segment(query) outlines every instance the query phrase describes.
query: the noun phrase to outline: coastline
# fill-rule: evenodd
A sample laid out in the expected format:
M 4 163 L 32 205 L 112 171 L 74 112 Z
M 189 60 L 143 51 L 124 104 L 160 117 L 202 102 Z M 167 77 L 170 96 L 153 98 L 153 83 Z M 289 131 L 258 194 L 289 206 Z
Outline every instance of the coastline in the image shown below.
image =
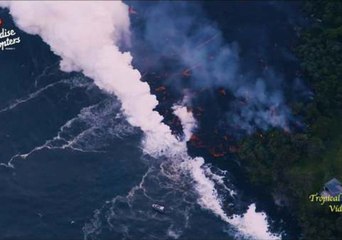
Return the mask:
M 342 24 L 338 14 L 342 8 L 341 2 L 305 2 L 304 9 L 313 24 L 300 32 L 300 40 L 295 51 L 300 61 L 304 79 L 306 84 L 312 91 L 312 98 L 308 101 L 292 103 L 291 108 L 296 117 L 301 120 L 303 126 L 290 133 L 275 129 L 269 130 L 261 137 L 257 134 L 242 141 L 239 154 L 241 162 L 247 173 L 249 181 L 256 186 L 261 186 L 274 195 L 284 197 L 285 204 L 279 207 L 289 210 L 299 223 L 301 230 L 301 239 L 340 239 L 342 235 L 340 227 L 342 222 L 342 216 L 338 210 L 338 206 L 333 207 L 318 201 L 310 202 L 310 195 L 321 190 L 325 182 L 334 177 L 341 179 L 342 175 L 340 152 L 342 130 L 340 126 L 342 115 L 340 110 L 341 104 L 341 95 L 342 84 L 339 80 L 341 76 L 340 60 L 341 48 Z

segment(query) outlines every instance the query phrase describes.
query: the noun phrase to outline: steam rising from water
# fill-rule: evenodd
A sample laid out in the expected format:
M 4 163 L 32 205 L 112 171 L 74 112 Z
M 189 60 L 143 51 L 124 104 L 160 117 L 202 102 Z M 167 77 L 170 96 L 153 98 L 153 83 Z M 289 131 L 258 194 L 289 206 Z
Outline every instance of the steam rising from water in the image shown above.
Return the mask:
M 184 140 L 186 141 L 190 140 L 192 134 L 196 127 L 196 121 L 193 116 L 191 112 L 187 109 L 187 107 L 180 105 L 174 105 L 173 109 L 174 113 L 180 120 L 183 126 L 183 133 L 185 138 Z
M 171 133 L 169 127 L 161 122 L 163 118 L 154 109 L 158 103 L 155 96 L 151 95 L 148 84 L 140 81 L 141 74 L 131 66 L 132 56 L 128 53 L 121 53 L 116 45 L 128 32 L 129 22 L 127 6 L 121 2 L 113 2 L 5 2 L 0 5 L 8 7 L 18 26 L 25 31 L 32 34 L 37 34 L 50 45 L 52 51 L 62 58 L 60 65 L 63 71 L 81 71 L 87 76 L 93 79 L 98 87 L 106 91 L 117 95 L 122 104 L 122 109 L 130 124 L 141 128 L 145 132 L 144 149 L 148 154 L 157 157 L 163 154 L 176 159 L 191 160 L 187 155 L 185 142 L 179 142 Z M 221 212 L 217 212 L 224 220 L 226 217 L 219 203 L 206 204 L 205 202 L 216 202 L 216 195 L 206 197 L 202 205 L 208 208 L 214 207 Z M 197 169 L 205 162 L 195 158 L 193 167 L 188 163 L 188 170 Z M 201 171 L 195 170 L 193 175 L 196 181 L 201 181 Z M 204 182 L 209 194 L 214 191 L 214 186 Z M 44 19 L 44 21 L 37 21 L 37 19 Z
M 145 134 L 143 145 L 145 152 L 157 158 L 162 155 L 174 160 L 174 164 L 179 165 L 182 170 L 188 171 L 193 178 L 199 196 L 198 201 L 201 206 L 212 211 L 226 222 L 231 223 L 224 211 L 213 181 L 205 176 L 204 162 L 202 158 L 191 159 L 187 154 L 186 141 L 179 141 L 172 135 L 168 126 L 162 123 L 163 117 L 154 110 L 158 103 L 155 96 L 151 95 L 149 85 L 140 81 L 141 76 L 139 72 L 133 68 L 131 64 L 132 58 L 129 52 L 121 53 L 117 45 L 120 41 L 127 40 L 129 33 L 129 26 L 128 7 L 120 1 L 86 2 L 36 2 L 32 1 L 28 2 L 12 1 L 14 2 L 1 2 L 0 6 L 9 8 L 10 12 L 19 28 L 31 34 L 37 34 L 49 45 L 54 53 L 61 57 L 60 68 L 66 72 L 81 71 L 87 76 L 93 79 L 97 86 L 107 92 L 115 94 L 120 100 L 122 104 L 122 110 L 131 125 L 141 128 Z M 175 108 L 175 113 L 181 118 L 186 135 L 185 140 L 189 138 L 195 123 L 193 117 L 181 108 Z M 230 55 L 229 51 L 225 53 Z
M 92 2 L 82 3 L 70 1 L 66 2 L 1 2 L 2 6 L 8 7 L 18 27 L 31 34 L 37 34 L 50 45 L 52 51 L 62 58 L 60 65 L 61 69 L 68 72 L 73 71 L 81 71 L 87 76 L 93 79 L 98 87 L 117 96 L 122 101 L 122 108 L 130 124 L 141 128 L 146 134 L 146 151 L 153 150 L 149 147 L 157 146 L 165 147 L 171 142 L 176 142 L 167 126 L 161 123 L 162 117 L 154 109 L 158 103 L 155 96 L 151 95 L 148 84 L 140 81 L 141 76 L 139 72 L 133 68 L 131 64 L 132 58 L 129 52 L 121 53 L 116 45 L 128 36 L 129 26 L 128 7 L 120 1 L 108 2 Z M 158 135 L 164 137 L 157 141 L 163 144 L 153 145 L 158 139 L 153 139 Z

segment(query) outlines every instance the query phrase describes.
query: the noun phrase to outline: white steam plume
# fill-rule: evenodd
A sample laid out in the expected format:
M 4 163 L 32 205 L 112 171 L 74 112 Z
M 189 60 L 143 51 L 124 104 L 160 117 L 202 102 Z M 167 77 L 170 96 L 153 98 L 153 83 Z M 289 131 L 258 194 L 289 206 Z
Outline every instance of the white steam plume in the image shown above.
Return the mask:
M 199 204 L 203 207 L 211 210 L 224 221 L 230 222 L 223 209 L 216 190 L 214 182 L 206 177 L 203 167 L 204 162 L 202 158 L 191 159 L 186 152 L 186 141 L 178 142 L 171 132 L 168 126 L 162 123 L 163 117 L 154 110 L 158 103 L 155 96 L 151 95 L 149 85 L 140 81 L 141 74 L 131 66 L 132 57 L 130 53 L 122 53 L 117 46 L 119 42 L 127 38 L 129 34 L 129 26 L 128 7 L 120 1 L 88 1 L 84 2 L 76 1 L 55 1 L 51 2 L 45 1 L 8 1 L 0 3 L 0 7 L 8 8 L 18 27 L 27 33 L 39 35 L 51 48 L 54 53 L 61 57 L 60 67 L 64 72 L 81 71 L 88 77 L 93 79 L 96 85 L 105 91 L 115 94 L 120 100 L 122 104 L 122 109 L 130 124 L 141 128 L 145 132 L 144 150 L 152 155 L 164 154 L 174 159 L 181 159 L 182 168 L 189 171 L 194 180 L 199 197 Z M 183 126 L 188 138 L 193 126 L 194 121 Z M 177 111 L 182 120 L 187 119 L 190 115 L 182 115 L 184 111 Z
M 185 139 L 183 140 L 187 141 L 190 140 L 192 134 L 196 127 L 196 121 L 194 118 L 192 113 L 187 107 L 179 105 L 174 105 L 172 109 L 173 109 L 174 114 L 179 118 L 183 126 L 183 131 Z
M 185 161 L 184 168 L 190 172 L 198 186 L 200 198 L 199 202 L 204 207 L 210 209 L 224 220 L 227 218 L 218 200 L 214 185 L 211 181 L 207 180 L 201 167 L 205 161 L 200 158 L 192 159 L 187 155 L 185 141 L 180 142 L 172 135 L 168 126 L 162 123 L 162 116 L 154 110 L 158 103 L 155 96 L 151 95 L 149 85 L 140 81 L 141 74 L 131 66 L 132 56 L 128 53 L 121 53 L 116 45 L 121 40 L 122 34 L 128 34 L 129 23 L 128 10 L 126 5 L 118 1 L 88 2 L 56 2 L 46 2 L 36 1 L 24 2 L 15 1 L 11 2 L 1 2 L 0 6 L 9 8 L 10 12 L 19 28 L 31 34 L 38 34 L 44 41 L 50 45 L 52 51 L 62 58 L 60 65 L 63 71 L 81 71 L 87 76 L 93 79 L 96 85 L 106 91 L 117 95 L 121 101 L 123 110 L 130 124 L 141 128 L 145 132 L 144 150 L 151 155 L 165 154 L 173 159 L 181 159 Z M 188 136 L 191 132 L 192 125 L 187 124 L 185 128 Z
M 81 71 L 87 76 L 93 79 L 96 85 L 107 92 L 114 93 L 122 101 L 122 108 L 130 124 L 141 128 L 146 134 L 146 151 L 151 151 L 150 147 L 166 147 L 169 143 L 174 141 L 169 128 L 161 122 L 163 118 L 154 109 L 158 103 L 155 96 L 151 95 L 149 85 L 145 82 L 140 82 L 141 74 L 131 66 L 132 57 L 130 53 L 121 53 L 116 44 L 129 34 L 129 24 L 128 7 L 120 1 L 98 1 L 94 2 L 64 1 L 45 2 L 41 1 L 9 1 L 0 3 L 0 6 L 9 8 L 10 12 L 19 28 L 31 34 L 38 34 L 44 41 L 50 45 L 52 51 L 61 57 L 60 67 L 64 71 Z M 157 141 L 162 144 L 153 145 Z M 158 135 L 163 137 L 158 139 Z

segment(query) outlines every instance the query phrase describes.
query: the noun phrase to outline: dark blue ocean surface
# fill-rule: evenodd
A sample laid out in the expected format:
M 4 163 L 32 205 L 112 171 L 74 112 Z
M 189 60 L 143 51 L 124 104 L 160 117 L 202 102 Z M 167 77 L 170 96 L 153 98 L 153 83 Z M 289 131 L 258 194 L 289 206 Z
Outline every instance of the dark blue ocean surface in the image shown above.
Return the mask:
M 120 104 L 116 97 L 103 92 L 96 87 L 91 79 L 86 78 L 80 73 L 64 73 L 59 70 L 59 59 L 39 37 L 26 34 L 15 27 L 8 11 L 0 9 L 0 17 L 9 29 L 15 29 L 22 41 L 13 51 L 0 51 L 0 164 L 0 239 L 32 240 L 87 239 L 234 239 L 234 229 L 211 212 L 203 209 L 197 203 L 196 193 L 192 189 L 192 181 L 185 176 L 181 182 L 172 173 L 172 166 L 164 159 L 154 159 L 143 154 L 141 143 L 143 132 L 129 125 L 120 111 Z M 250 67 L 257 73 L 264 67 L 255 63 L 259 57 L 272 64 L 274 68 L 284 74 L 286 79 L 293 79 L 297 63 L 288 50 L 295 38 L 295 29 L 299 7 L 295 4 L 250 2 L 238 2 L 204 4 L 208 17 L 217 22 L 227 42 L 239 42 L 241 51 L 242 69 Z M 287 217 L 276 211 L 269 198 L 260 196 L 262 193 L 249 188 L 240 178 L 240 169 L 232 160 L 226 163 L 218 162 L 206 156 L 213 172 L 224 176 L 224 185 L 238 193 L 238 197 L 224 196 L 224 209 L 228 215 L 244 212 L 250 203 L 256 202 L 258 210 L 266 211 L 274 221 L 273 228 L 278 231 L 285 230 L 291 237 L 291 224 L 280 224 Z M 163 215 L 151 210 L 152 203 L 167 205 L 167 214 Z M 144 65 L 139 58 L 140 51 L 133 52 L 138 69 L 143 71 Z M 217 118 L 201 124 L 202 129 L 216 124 Z M 142 12 L 144 8 L 143 4 L 136 10 Z M 224 174 L 218 167 L 229 171 Z

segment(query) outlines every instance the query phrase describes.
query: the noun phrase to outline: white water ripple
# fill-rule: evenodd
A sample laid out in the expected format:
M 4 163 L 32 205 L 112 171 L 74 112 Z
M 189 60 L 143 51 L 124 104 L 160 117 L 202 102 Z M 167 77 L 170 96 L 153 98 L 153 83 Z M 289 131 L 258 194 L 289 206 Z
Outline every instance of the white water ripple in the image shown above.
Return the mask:
M 125 136 L 127 136 L 137 133 L 136 129 L 128 124 L 120 112 L 120 105 L 114 97 L 109 97 L 104 100 L 94 105 L 83 108 L 78 115 L 68 121 L 62 126 L 60 128 L 55 137 L 47 140 L 41 145 L 35 147 L 31 150 L 25 153 L 18 153 L 11 157 L 7 163 L 0 163 L 2 167 L 14 168 L 13 162 L 18 159 L 25 159 L 34 153 L 46 149 L 68 149 L 80 152 L 104 152 L 106 146 L 108 146 L 111 139 L 121 139 Z

